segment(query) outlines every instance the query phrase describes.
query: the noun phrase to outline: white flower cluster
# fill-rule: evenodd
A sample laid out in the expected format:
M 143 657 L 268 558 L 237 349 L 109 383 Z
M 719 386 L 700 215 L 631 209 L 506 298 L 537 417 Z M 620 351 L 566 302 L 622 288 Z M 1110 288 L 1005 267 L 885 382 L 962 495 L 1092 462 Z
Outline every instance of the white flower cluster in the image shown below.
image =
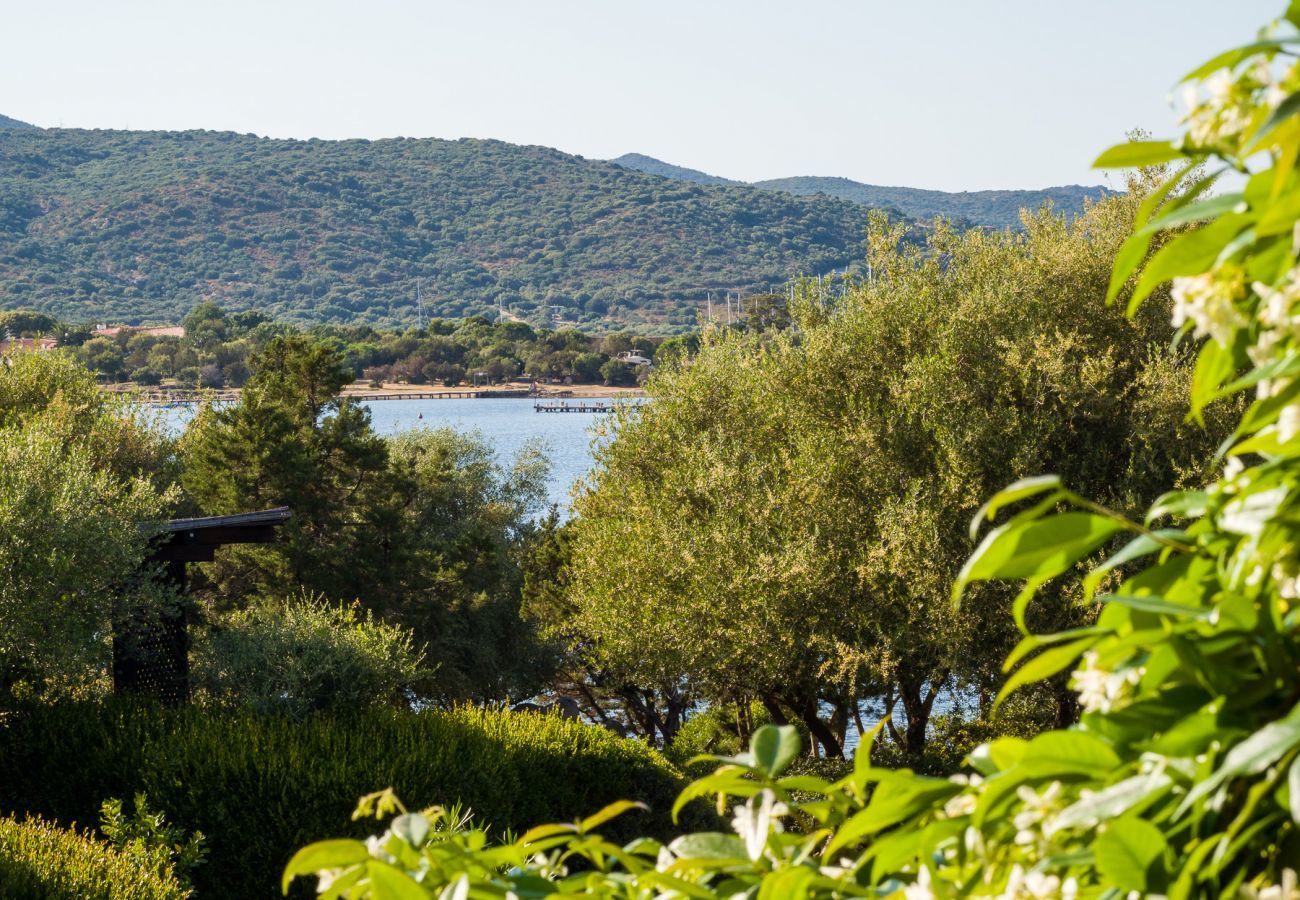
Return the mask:
M 1232 341 L 1235 332 L 1248 323 L 1235 304 L 1241 294 L 1244 282 L 1239 272 L 1229 270 L 1173 279 L 1171 291 L 1173 301 L 1172 324 L 1177 329 L 1189 322 L 1194 323 L 1194 332 L 1197 337 L 1211 337 L 1222 346 L 1228 346 Z
M 1098 654 L 1092 650 L 1083 655 L 1083 668 L 1073 671 L 1071 677 L 1071 686 L 1076 690 L 1080 704 L 1085 712 L 1095 712 L 1106 713 L 1123 705 L 1132 696 L 1134 688 L 1146 672 L 1143 666 L 1128 667 L 1114 673 L 1100 666 Z
M 1239 70 L 1221 69 L 1200 85 L 1188 84 L 1183 88 L 1183 101 L 1186 111 L 1182 120 L 1187 128 L 1185 142 L 1194 147 L 1212 147 L 1225 145 L 1243 136 L 1256 119 L 1256 112 L 1261 108 L 1274 110 L 1288 95 L 1285 85 L 1293 79 L 1293 70 L 1279 71 L 1267 57 L 1261 55 Z

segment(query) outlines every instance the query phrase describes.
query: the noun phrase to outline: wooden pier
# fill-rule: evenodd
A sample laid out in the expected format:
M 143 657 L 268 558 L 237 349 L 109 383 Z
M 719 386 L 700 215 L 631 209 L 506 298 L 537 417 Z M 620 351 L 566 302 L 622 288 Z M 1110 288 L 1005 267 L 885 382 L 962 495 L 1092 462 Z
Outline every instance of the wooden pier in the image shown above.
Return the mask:
M 370 402 L 390 400 L 473 399 L 521 399 L 537 396 L 528 389 L 482 389 L 467 391 L 415 391 L 389 392 L 381 394 L 341 393 L 343 398 L 361 402 Z M 198 392 L 190 391 L 143 391 L 135 394 L 142 402 L 152 405 L 166 407 L 175 407 L 196 405 L 204 402 L 219 403 L 234 403 L 239 401 L 241 395 L 239 390 L 215 390 Z
M 534 404 L 534 411 L 540 413 L 606 413 L 614 409 L 614 404 L 605 402 L 584 400 L 575 402 L 538 402 Z

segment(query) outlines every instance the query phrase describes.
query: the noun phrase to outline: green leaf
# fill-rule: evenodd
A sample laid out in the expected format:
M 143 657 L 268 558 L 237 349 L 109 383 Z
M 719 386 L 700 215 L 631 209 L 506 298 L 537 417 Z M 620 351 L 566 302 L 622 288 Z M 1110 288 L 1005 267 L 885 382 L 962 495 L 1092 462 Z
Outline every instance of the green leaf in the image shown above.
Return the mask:
M 1186 157 L 1181 150 L 1176 149 L 1170 141 L 1131 141 L 1113 146 L 1102 153 L 1091 165 L 1095 168 L 1123 168 L 1142 167 L 1164 163 Z
M 1119 782 L 1076 802 L 1061 812 L 1052 822 L 1054 830 L 1064 830 L 1077 827 L 1092 827 L 1100 822 L 1117 817 L 1169 788 L 1172 783 L 1171 777 L 1161 772 L 1134 776 Z
M 608 821 L 632 809 L 649 810 L 648 806 L 641 802 L 622 800 L 609 804 L 596 813 L 582 820 L 579 824 L 579 832 L 586 832 L 598 827 Z
M 1206 340 L 1198 356 L 1193 376 L 1190 394 L 1190 414 L 1194 420 L 1203 425 L 1204 421 L 1202 412 L 1206 405 L 1220 396 L 1219 387 L 1232 376 L 1237 368 L 1235 355 L 1230 347 L 1224 347 L 1215 339 Z
M 796 727 L 790 725 L 778 726 L 769 724 L 761 727 L 753 733 L 750 743 L 750 752 L 756 766 L 771 776 L 779 775 L 800 753 L 801 743 Z
M 1111 747 L 1099 738 L 1083 731 L 1068 730 L 1045 732 L 1030 740 L 1021 761 L 1022 765 L 1033 768 L 1035 772 L 1093 774 L 1104 775 L 1120 765 L 1120 758 Z
M 1062 487 L 1061 479 L 1054 475 L 1045 475 L 1018 480 L 995 494 L 978 510 L 971 520 L 970 535 L 973 540 L 976 536 L 982 523 L 986 520 L 992 521 L 1001 509 L 1020 500 Z
M 747 860 L 748 858 L 743 842 L 735 835 L 712 832 L 704 832 L 684 835 L 669 843 L 669 850 L 678 857 L 688 859 L 726 859 Z
M 1236 192 L 1211 197 L 1193 202 L 1176 204 L 1143 227 L 1143 231 L 1155 232 L 1186 224 L 1211 220 L 1233 211 L 1245 200 L 1244 194 Z
M 945 800 L 961 791 L 961 786 L 945 779 L 937 779 L 896 772 L 894 777 L 881 781 L 866 808 L 853 816 L 843 824 L 827 846 L 824 856 L 831 857 L 840 850 L 894 825 L 930 807 L 936 800 Z
M 301 849 L 294 855 L 286 866 L 282 880 L 282 890 L 287 894 L 289 886 L 294 878 L 301 875 L 313 875 L 324 869 L 343 867 L 363 862 L 370 858 L 366 845 L 356 840 L 337 839 L 313 843 Z
M 1183 77 L 1179 83 L 1198 80 L 1223 68 L 1232 68 L 1252 56 L 1262 52 L 1275 51 L 1295 43 L 1295 38 L 1270 38 L 1253 42 L 1221 53 L 1202 64 Z
M 368 866 L 370 896 L 378 900 L 429 900 L 429 895 L 420 884 L 404 872 L 386 863 L 376 860 L 371 860 Z M 449 900 L 466 900 L 468 889 L 468 878 L 462 874 L 460 881 L 449 885 L 440 896 Z
M 1128 891 L 1153 892 L 1164 885 L 1163 858 L 1168 845 L 1157 827 L 1141 819 L 1129 816 L 1114 820 L 1107 824 L 1092 845 L 1096 865 L 1106 885 Z
M 1109 594 L 1098 597 L 1098 602 L 1106 604 L 1116 604 L 1144 612 L 1186 618 L 1209 618 L 1213 610 L 1166 601 L 1157 597 L 1142 595 Z
M 1297 704 L 1286 717 L 1269 723 L 1235 746 L 1227 753 L 1221 766 L 1211 777 L 1200 782 L 1189 792 L 1181 807 L 1183 811 L 1233 778 L 1259 774 L 1300 743 L 1300 704 Z
M 1111 536 L 1126 526 L 1112 518 L 1085 512 L 1067 512 L 1042 519 L 1026 522 L 1010 522 L 990 532 L 961 570 L 953 589 L 954 600 L 959 599 L 963 588 L 973 581 L 997 579 L 1027 579 L 1042 580 L 1061 574 L 1076 562 L 1098 548 Z
M 1086 597 L 1091 598 L 1105 575 L 1122 565 L 1131 561 L 1160 551 L 1166 546 L 1161 539 L 1170 540 L 1179 540 L 1185 538 L 1185 533 L 1179 529 L 1162 529 L 1149 534 L 1140 534 L 1100 565 L 1095 568 L 1085 577 L 1083 584 Z
M 1205 514 L 1208 504 L 1208 495 L 1203 491 L 1173 491 L 1165 494 L 1158 498 L 1146 515 L 1145 522 L 1148 526 L 1154 521 L 1167 515 L 1172 515 L 1187 518 L 1197 518 Z

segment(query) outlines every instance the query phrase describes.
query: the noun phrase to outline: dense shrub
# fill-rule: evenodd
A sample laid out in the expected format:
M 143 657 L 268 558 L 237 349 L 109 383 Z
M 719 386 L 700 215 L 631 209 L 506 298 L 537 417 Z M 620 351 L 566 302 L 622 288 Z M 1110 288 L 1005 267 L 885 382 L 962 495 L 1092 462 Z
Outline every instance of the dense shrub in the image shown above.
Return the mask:
M 195 682 L 205 699 L 221 705 L 246 705 L 257 711 L 299 715 L 326 709 L 401 702 L 406 688 L 422 674 L 420 650 L 415 646 L 409 630 L 376 620 L 372 613 L 363 613 L 356 605 L 335 604 L 309 597 L 294 597 L 282 604 L 238 613 L 222 627 L 213 631 L 197 646 L 194 661 Z
M 24 820 L 0 819 L 0 889 L 7 900 L 181 900 L 188 892 L 166 871 L 158 872 L 150 858 L 131 852 L 120 852 L 87 834 L 59 828 L 41 819 Z
M 180 828 L 203 831 L 210 856 L 193 876 L 200 895 L 227 898 L 271 896 L 279 872 L 297 846 L 326 836 L 347 819 L 356 797 L 388 784 L 414 804 L 465 802 L 479 821 L 498 831 L 541 821 L 571 819 L 621 797 L 647 801 L 652 812 L 625 817 L 628 831 L 666 832 L 670 805 L 682 782 L 670 765 L 642 744 L 559 717 L 465 709 L 414 713 L 376 708 L 348 715 L 312 715 L 302 719 L 196 709 L 168 710 L 123 704 L 66 704 L 23 707 L 0 728 L 0 801 L 8 812 L 31 812 L 66 822 L 95 820 L 103 799 L 147 792 L 150 804 Z

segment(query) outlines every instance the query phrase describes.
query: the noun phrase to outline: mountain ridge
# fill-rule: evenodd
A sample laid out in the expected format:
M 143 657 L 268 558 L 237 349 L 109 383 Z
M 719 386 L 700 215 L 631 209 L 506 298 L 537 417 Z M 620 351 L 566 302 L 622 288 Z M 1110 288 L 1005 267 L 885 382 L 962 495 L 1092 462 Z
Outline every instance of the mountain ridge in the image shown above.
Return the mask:
M 17 130 L 36 129 L 35 125 L 0 114 L 0 129 L 13 129 Z
M 1020 226 L 1020 209 L 1035 210 L 1050 202 L 1054 210 L 1073 218 L 1082 212 L 1084 201 L 1106 195 L 1110 190 L 1103 186 L 1063 185 L 1037 189 L 1016 189 L 951 192 L 928 189 L 867 184 L 838 176 L 798 176 L 749 182 L 739 182 L 672 164 L 642 154 L 629 153 L 610 161 L 616 164 L 664 177 L 700 183 L 746 184 L 764 190 L 782 191 L 799 196 L 827 195 L 871 208 L 894 208 L 913 220 L 928 221 L 938 216 L 950 219 L 959 224 L 998 228 Z

